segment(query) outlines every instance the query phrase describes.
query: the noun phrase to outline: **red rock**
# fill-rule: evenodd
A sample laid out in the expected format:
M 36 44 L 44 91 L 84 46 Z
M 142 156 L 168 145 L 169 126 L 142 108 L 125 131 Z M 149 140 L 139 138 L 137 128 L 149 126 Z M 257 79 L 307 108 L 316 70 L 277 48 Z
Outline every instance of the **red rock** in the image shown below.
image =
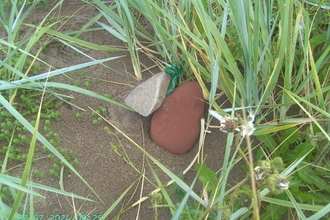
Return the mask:
M 187 82 L 177 87 L 175 91 L 166 98 L 159 109 L 154 112 L 151 121 L 150 135 L 154 142 L 168 151 L 174 154 L 183 154 L 190 150 L 198 138 L 200 131 L 200 120 L 204 114 L 204 106 L 202 90 L 197 82 Z

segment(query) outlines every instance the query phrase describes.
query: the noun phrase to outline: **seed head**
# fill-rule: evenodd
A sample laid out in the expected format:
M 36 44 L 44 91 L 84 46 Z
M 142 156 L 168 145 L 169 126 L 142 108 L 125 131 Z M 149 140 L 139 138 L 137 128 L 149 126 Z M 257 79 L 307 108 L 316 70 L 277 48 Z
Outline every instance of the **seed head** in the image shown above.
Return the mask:
M 227 133 L 234 132 L 237 127 L 237 122 L 236 120 L 231 118 L 227 116 L 224 116 L 220 122 L 220 130 Z

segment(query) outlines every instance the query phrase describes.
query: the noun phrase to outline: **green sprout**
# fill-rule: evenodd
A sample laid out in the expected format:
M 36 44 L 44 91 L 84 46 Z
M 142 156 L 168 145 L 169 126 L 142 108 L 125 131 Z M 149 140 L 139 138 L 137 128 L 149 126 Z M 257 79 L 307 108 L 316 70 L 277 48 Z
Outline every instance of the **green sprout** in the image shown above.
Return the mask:
M 59 173 L 53 169 L 51 169 L 50 171 L 50 175 L 51 174 L 54 176 L 59 178 Z
M 60 167 L 56 164 L 54 162 L 53 167 L 54 169 L 58 171 L 60 171 Z
M 83 114 L 77 113 L 75 114 L 77 118 L 83 118 L 85 116 L 81 115 Z
M 78 164 L 78 160 L 76 159 L 74 159 L 73 164 L 73 166 L 77 166 Z
M 93 123 L 96 124 L 100 125 L 102 123 L 103 119 L 101 117 L 97 117 L 99 118 L 93 120 Z
M 112 99 L 112 95 L 107 94 L 103 95 L 107 98 Z
M 91 87 L 92 85 L 93 79 L 89 79 L 91 80 L 88 80 L 85 84 L 87 87 Z
M 34 170 L 34 173 L 40 177 L 43 177 L 45 175 L 43 174 L 38 170 Z
M 104 113 L 104 115 L 108 114 L 108 112 L 105 108 L 101 107 L 100 108 L 100 109 L 103 115 Z

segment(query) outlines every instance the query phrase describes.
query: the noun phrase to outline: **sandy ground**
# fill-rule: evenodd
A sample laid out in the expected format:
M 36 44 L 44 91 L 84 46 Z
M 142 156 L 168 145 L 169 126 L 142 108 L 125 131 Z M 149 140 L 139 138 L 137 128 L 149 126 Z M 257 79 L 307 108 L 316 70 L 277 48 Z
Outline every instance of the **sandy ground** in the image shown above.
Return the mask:
M 72 103 L 84 109 L 84 112 L 68 105 L 62 105 L 58 110 L 60 114 L 59 120 L 53 123 L 53 131 L 58 132 L 62 140 L 59 149 L 73 150 L 79 163 L 76 169 L 90 185 L 102 200 L 101 202 L 92 191 L 76 175 L 65 172 L 64 181 L 64 190 L 93 199 L 98 202 L 88 202 L 43 191 L 38 191 L 46 198 L 35 198 L 35 215 L 44 215 L 48 218 L 52 215 L 72 215 L 76 212 L 93 217 L 104 213 L 129 186 L 133 185 L 117 208 L 109 215 L 108 219 L 112 219 L 119 213 L 120 209 L 125 209 L 140 199 L 140 195 L 145 196 L 155 189 L 157 184 L 150 171 L 147 159 L 143 154 L 140 149 L 111 126 L 104 121 L 101 125 L 93 124 L 91 120 L 96 119 L 89 107 L 96 109 L 103 106 L 110 113 L 104 116 L 129 137 L 174 173 L 178 174 L 190 164 L 198 150 L 198 143 L 187 153 L 183 155 L 174 155 L 157 146 L 151 139 L 149 133 L 150 117 L 145 117 L 110 103 L 83 95 L 64 91 L 64 94 L 73 95 Z M 82 81 L 81 87 L 91 90 L 99 94 L 110 94 L 114 100 L 123 103 L 126 96 L 140 82 L 135 79 L 130 59 L 127 53 L 97 51 L 93 50 L 85 50 L 84 52 L 95 59 L 126 55 L 125 57 L 105 63 L 110 69 L 105 68 L 101 64 L 79 70 L 50 81 L 71 82 L 76 83 Z M 66 1 L 54 16 L 62 17 L 75 14 L 72 18 L 64 20 L 54 27 L 64 24 L 59 30 L 64 33 L 79 30 L 91 18 L 99 13 L 96 9 L 79 1 Z M 90 59 L 63 45 L 54 39 L 39 56 L 55 67 L 59 68 L 90 61 Z M 213 129 L 211 133 L 207 134 L 203 151 L 203 156 L 207 157 L 206 166 L 216 171 L 220 169 L 222 165 L 226 136 L 217 129 Z M 155 209 L 151 207 L 151 200 L 147 199 L 140 206 L 136 206 L 124 212 L 119 219 L 155 219 Z M 43 178 L 33 175 L 33 181 L 60 189 L 59 179 L 49 174 L 52 164 L 48 158 L 40 161 L 33 166 L 46 174 Z M 108 45 L 125 46 L 117 39 L 105 31 L 93 31 L 81 35 L 80 39 L 102 45 Z M 47 12 L 44 8 L 37 7 L 28 19 L 28 22 L 36 24 L 42 20 Z M 160 219 L 170 219 L 170 213 L 168 207 L 156 208 Z M 163 184 L 171 179 L 149 160 Z M 123 158 L 111 150 L 111 143 L 118 146 L 118 151 L 123 155 L 125 150 L 131 163 L 125 162 Z M 244 177 L 244 173 L 237 167 L 230 179 L 234 182 Z M 143 73 L 143 81 L 161 70 L 155 67 Z M 185 180 L 189 184 L 195 176 L 195 170 L 190 170 L 185 176 Z M 145 67 L 154 67 L 154 62 L 146 58 L 141 60 Z M 133 165 L 147 176 L 152 184 L 145 179 L 142 183 L 142 175 L 133 169 Z M 116 135 L 108 135 L 103 131 L 106 125 Z M 92 78 L 101 80 L 93 81 L 91 87 L 87 87 L 85 83 Z M 85 117 L 77 118 L 75 113 L 80 113 Z M 213 120 L 212 125 L 218 125 L 217 121 Z M 201 194 L 197 187 L 196 193 Z M 86 77 L 81 80 L 80 76 Z

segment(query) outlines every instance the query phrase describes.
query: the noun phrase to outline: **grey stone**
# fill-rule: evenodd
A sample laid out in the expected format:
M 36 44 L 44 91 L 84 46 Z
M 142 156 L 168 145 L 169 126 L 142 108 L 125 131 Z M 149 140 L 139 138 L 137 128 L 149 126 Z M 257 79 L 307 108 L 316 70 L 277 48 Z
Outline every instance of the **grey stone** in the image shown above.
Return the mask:
M 156 74 L 132 90 L 125 100 L 125 105 L 133 109 L 140 114 L 144 116 L 148 116 L 152 114 L 156 110 L 160 107 L 165 98 L 168 87 L 171 79 L 171 75 L 161 72 Z

